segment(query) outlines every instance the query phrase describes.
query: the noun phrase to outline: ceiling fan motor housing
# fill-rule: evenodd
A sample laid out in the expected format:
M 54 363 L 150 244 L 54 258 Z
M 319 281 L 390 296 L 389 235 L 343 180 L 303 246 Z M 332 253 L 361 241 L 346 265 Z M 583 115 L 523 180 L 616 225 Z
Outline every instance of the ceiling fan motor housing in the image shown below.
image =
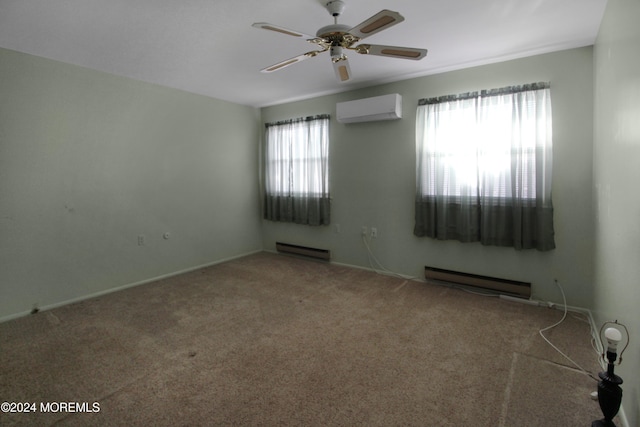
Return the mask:
M 341 36 L 345 34 L 352 28 L 348 25 L 338 24 L 333 24 L 321 28 L 317 31 L 316 35 L 325 39 L 329 39 Z
M 337 62 L 346 60 L 347 58 L 343 53 L 343 48 L 340 46 L 332 46 L 330 49 L 330 54 L 332 61 L 332 62 L 337 63 Z
M 348 33 L 351 26 L 339 24 L 334 24 L 323 27 L 318 30 L 316 35 L 327 42 L 327 46 L 351 48 L 349 47 L 360 39 Z

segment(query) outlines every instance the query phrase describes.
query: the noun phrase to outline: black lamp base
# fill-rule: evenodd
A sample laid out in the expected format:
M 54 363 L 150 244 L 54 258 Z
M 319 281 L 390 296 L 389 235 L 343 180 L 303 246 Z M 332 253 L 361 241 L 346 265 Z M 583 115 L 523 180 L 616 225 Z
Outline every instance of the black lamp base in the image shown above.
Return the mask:
M 608 370 L 605 372 L 600 372 L 599 376 L 601 380 L 598 384 L 598 402 L 604 416 L 601 420 L 592 421 L 592 427 L 616 427 L 612 420 L 618 412 L 622 401 L 622 390 L 620 386 L 624 381 L 619 376 L 615 375 L 613 361 L 615 361 L 615 353 L 606 352 L 609 359 Z

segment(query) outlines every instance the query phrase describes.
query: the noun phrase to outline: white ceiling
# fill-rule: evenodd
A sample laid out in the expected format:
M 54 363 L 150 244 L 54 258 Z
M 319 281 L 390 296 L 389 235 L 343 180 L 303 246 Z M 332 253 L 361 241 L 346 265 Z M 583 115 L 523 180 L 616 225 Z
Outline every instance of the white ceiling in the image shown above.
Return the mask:
M 260 107 L 304 98 L 515 58 L 593 44 L 606 6 L 605 0 L 345 0 L 346 8 L 338 23 L 354 26 L 383 9 L 399 11 L 406 21 L 368 38 L 366 43 L 426 48 L 430 50 L 428 56 L 420 61 L 361 55 L 348 51 L 353 79 L 347 83 L 339 83 L 335 78 L 328 52 L 270 74 L 258 72 L 264 67 L 314 49 L 313 45 L 296 38 L 251 27 L 253 22 L 267 22 L 313 35 L 318 28 L 334 23 L 323 5 L 328 0 L 0 0 L 0 47 L 48 58 L 242 104 Z

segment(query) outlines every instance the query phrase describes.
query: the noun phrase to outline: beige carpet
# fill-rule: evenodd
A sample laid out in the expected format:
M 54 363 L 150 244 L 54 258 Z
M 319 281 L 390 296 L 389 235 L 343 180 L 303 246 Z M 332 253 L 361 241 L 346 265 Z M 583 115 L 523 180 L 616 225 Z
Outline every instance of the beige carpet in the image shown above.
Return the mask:
M 597 383 L 574 369 L 539 337 L 538 330 L 561 319 L 561 311 L 477 296 L 450 288 L 378 275 L 367 271 L 266 253 L 261 253 L 190 273 L 0 324 L 0 401 L 37 403 L 36 413 L 1 413 L 0 425 L 114 425 L 358 426 L 587 426 L 601 415 L 598 404 L 589 397 Z M 546 335 L 589 371 L 598 372 L 597 357 L 591 347 L 589 327 L 585 320 L 570 314 L 564 323 Z M 59 402 L 78 402 L 74 410 L 98 407 L 99 412 L 72 412 L 59 409 Z M 39 405 L 53 403 L 45 413 Z

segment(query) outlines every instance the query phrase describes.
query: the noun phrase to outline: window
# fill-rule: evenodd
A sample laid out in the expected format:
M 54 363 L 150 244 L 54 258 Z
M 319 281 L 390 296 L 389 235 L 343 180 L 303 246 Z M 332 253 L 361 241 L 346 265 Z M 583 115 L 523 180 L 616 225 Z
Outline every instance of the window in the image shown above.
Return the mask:
M 266 124 L 265 153 L 265 196 L 264 215 L 265 219 L 311 225 L 327 225 L 330 221 L 330 207 L 328 169 L 329 137 L 329 115 L 321 115 Z
M 464 242 L 479 241 L 486 245 L 512 246 L 518 249 L 533 248 L 549 250 L 554 248 L 551 193 L 552 151 L 552 128 L 550 86 L 547 82 L 420 100 L 417 112 L 416 132 L 417 176 L 415 235 L 443 239 L 456 239 Z

